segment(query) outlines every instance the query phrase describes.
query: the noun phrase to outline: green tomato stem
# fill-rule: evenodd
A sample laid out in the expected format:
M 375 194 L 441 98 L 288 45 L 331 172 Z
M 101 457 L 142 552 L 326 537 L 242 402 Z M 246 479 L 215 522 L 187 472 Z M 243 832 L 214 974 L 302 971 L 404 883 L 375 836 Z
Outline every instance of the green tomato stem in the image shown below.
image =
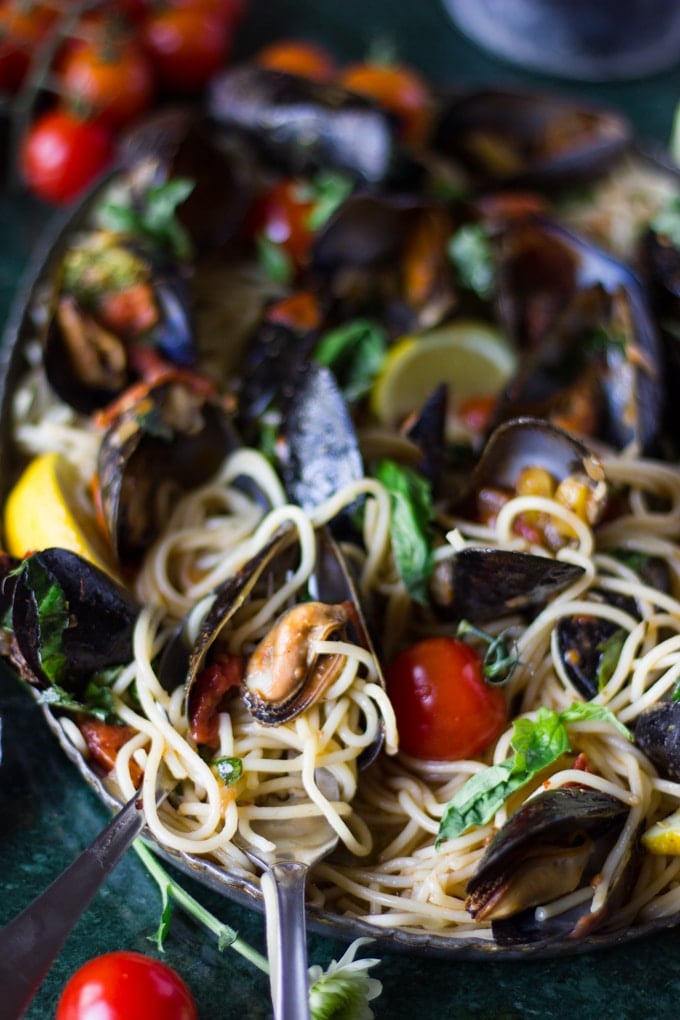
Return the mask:
M 172 898 L 178 906 L 217 936 L 219 950 L 230 947 L 252 963 L 265 974 L 269 974 L 269 966 L 266 958 L 242 939 L 234 929 L 219 920 L 177 883 L 170 876 L 160 864 L 152 852 L 140 838 L 133 842 L 133 848 L 147 870 L 157 883 L 161 891 Z

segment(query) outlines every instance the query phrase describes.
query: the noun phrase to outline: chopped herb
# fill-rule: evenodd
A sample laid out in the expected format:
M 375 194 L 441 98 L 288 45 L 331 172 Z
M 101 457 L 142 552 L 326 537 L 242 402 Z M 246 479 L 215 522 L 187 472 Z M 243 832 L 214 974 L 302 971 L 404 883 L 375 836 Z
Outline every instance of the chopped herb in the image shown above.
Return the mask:
M 325 171 L 317 175 L 311 182 L 299 185 L 303 192 L 302 197 L 312 201 L 313 205 L 307 216 L 307 226 L 310 231 L 315 232 L 324 224 L 351 193 L 354 187 L 354 183 L 350 178 L 335 171 Z
M 163 184 L 152 187 L 145 193 L 141 209 L 122 204 L 109 202 L 104 204 L 100 211 L 101 222 L 110 229 L 134 234 L 148 241 L 155 247 L 160 247 L 171 251 L 176 258 L 182 261 L 191 260 L 193 253 L 193 247 L 189 235 L 176 216 L 176 209 L 190 195 L 194 188 L 194 182 L 184 178 L 177 178 Z
M 447 805 L 435 843 L 436 849 L 446 840 L 456 838 L 476 826 L 487 824 L 504 804 L 510 795 L 524 786 L 542 771 L 571 749 L 567 727 L 569 723 L 593 720 L 604 720 L 612 724 L 630 740 L 630 733 L 605 706 L 586 702 L 576 702 L 561 713 L 541 706 L 534 720 L 523 718 L 515 720 L 511 744 L 514 754 L 500 764 L 491 766 L 472 776 Z
M 384 460 L 376 467 L 375 476 L 390 492 L 392 513 L 390 529 L 392 548 L 397 568 L 412 598 L 423 605 L 428 603 L 428 584 L 433 568 L 433 557 L 431 544 L 432 498 L 430 485 L 424 477 L 415 471 L 389 460 Z
M 39 645 L 38 652 L 41 668 L 52 684 L 59 686 L 66 662 L 66 656 L 63 650 L 63 635 L 70 625 L 69 605 L 63 590 L 54 580 L 35 557 L 29 557 L 24 563 L 23 568 L 26 572 L 27 584 L 34 594 L 37 608 L 39 631 Z
M 386 332 L 380 325 L 369 320 L 356 319 L 324 334 L 314 351 L 315 360 L 333 371 L 348 403 L 355 403 L 369 392 L 383 365 L 388 342 Z
M 472 291 L 479 297 L 487 301 L 492 295 L 494 284 L 494 264 L 492 247 L 486 230 L 478 224 L 470 224 L 462 227 L 450 238 L 448 245 L 448 254 L 456 269 L 459 284 L 464 288 Z
M 241 778 L 243 771 L 243 763 L 240 758 L 226 757 L 220 757 L 212 761 L 211 766 L 213 770 L 226 787 L 232 786 Z
M 294 265 L 289 255 L 283 247 L 270 239 L 265 234 L 259 233 L 255 239 L 259 264 L 270 279 L 275 282 L 284 285 L 291 283 L 295 274 Z
M 618 663 L 624 643 L 628 635 L 626 629 L 620 628 L 613 633 L 608 639 L 598 644 L 597 650 L 601 653 L 596 674 L 598 691 L 602 690 L 612 677 Z
M 520 661 L 516 643 L 506 630 L 497 635 L 492 635 L 484 631 L 465 620 L 461 620 L 458 625 L 456 635 L 460 637 L 472 635 L 483 641 L 487 645 L 482 666 L 484 676 L 487 681 L 494 684 L 501 685 L 508 682 Z

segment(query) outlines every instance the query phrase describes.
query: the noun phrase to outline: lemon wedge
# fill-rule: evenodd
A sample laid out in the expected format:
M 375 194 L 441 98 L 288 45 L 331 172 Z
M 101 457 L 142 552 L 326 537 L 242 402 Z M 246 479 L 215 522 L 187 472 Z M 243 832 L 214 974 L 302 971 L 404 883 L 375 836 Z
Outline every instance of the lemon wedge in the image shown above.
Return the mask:
M 515 371 L 517 361 L 516 354 L 498 330 L 483 322 L 474 320 L 460 320 L 418 336 L 405 337 L 397 342 L 389 351 L 371 392 L 371 408 L 376 417 L 385 423 L 396 423 L 418 408 L 439 383 L 446 382 L 457 406 L 471 397 L 496 395 Z
M 83 499 L 82 506 L 77 496 L 82 486 L 75 467 L 59 453 L 51 452 L 36 456 L 27 466 L 10 492 L 5 505 L 4 524 L 6 548 L 9 553 L 20 558 L 33 552 L 52 547 L 65 548 L 80 555 L 113 576 L 117 574 L 112 555 Z
M 656 854 L 680 855 L 680 808 L 667 817 L 652 825 L 642 836 L 642 843 L 649 852 Z

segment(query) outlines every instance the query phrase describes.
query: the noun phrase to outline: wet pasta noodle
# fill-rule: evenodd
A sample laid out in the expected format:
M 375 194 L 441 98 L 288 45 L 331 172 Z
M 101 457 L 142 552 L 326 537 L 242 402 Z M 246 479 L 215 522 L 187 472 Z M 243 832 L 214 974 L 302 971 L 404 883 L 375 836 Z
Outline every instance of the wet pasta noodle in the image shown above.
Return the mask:
M 14 446 L 28 465 L 40 461 L 70 543 L 56 550 L 15 542 L 7 569 L 6 655 L 59 719 L 63 735 L 122 801 L 141 788 L 148 828 L 161 847 L 215 863 L 229 874 L 258 881 L 242 846 L 266 851 L 273 820 L 304 836 L 305 820 L 323 816 L 339 837 L 338 850 L 311 871 L 307 898 L 316 910 L 370 924 L 376 932 L 444 936 L 450 945 L 537 945 L 680 917 L 680 852 L 653 837 L 680 806 L 680 752 L 638 731 L 638 721 L 680 704 L 680 483 L 675 437 L 664 432 L 669 409 L 647 417 L 639 408 L 658 397 L 660 357 L 637 276 L 625 264 L 644 227 L 634 223 L 616 239 L 605 239 L 617 219 L 553 196 L 555 168 L 527 167 L 515 178 L 540 194 L 495 194 L 497 165 L 481 167 L 445 134 L 454 109 L 440 115 L 431 178 L 415 193 L 394 198 L 395 153 L 379 168 L 337 143 L 335 170 L 379 175 L 367 192 L 350 179 L 290 284 L 265 285 L 237 233 L 224 279 L 248 281 L 248 328 L 240 332 L 234 292 L 219 305 L 220 251 L 200 252 L 196 265 L 156 264 L 140 239 L 117 233 L 78 236 L 50 303 L 40 294 L 25 349 L 27 368 L 13 398 Z M 503 716 L 487 741 L 472 753 L 437 752 L 404 738 L 414 721 L 401 714 L 391 669 L 402 653 L 436 638 L 462 644 Z M 519 367 L 492 392 L 445 393 L 412 343 L 454 324 L 457 356 L 471 306 L 482 317 L 485 357 Z M 86 650 L 93 664 L 83 675 L 68 640 L 82 606 L 63 574 L 81 570 L 81 560 L 104 565 L 94 594 L 83 571 L 82 602 L 100 597 L 125 639 Z M 158 307 L 180 308 L 193 273 L 209 335 L 188 338 L 164 320 L 133 340 L 117 320 L 150 289 Z M 635 213 L 646 226 L 677 185 L 632 172 L 626 160 L 620 176 L 607 164 L 604 194 L 644 189 Z M 529 399 L 556 359 L 573 366 L 574 346 L 555 354 L 574 330 L 580 356 L 578 386 L 537 410 Z M 452 271 L 461 233 L 495 268 L 492 291 L 470 293 L 469 277 Z M 427 391 L 409 411 L 390 416 L 390 381 L 403 401 L 400 356 L 425 374 Z M 278 165 L 252 171 L 260 199 L 272 177 L 298 174 L 300 164 L 270 138 Z M 391 122 L 345 96 L 345 112 L 390 141 Z M 93 304 L 91 273 L 103 250 L 116 258 Z M 277 106 L 276 82 L 253 69 L 260 102 Z M 80 348 L 94 334 L 93 378 L 78 378 Z M 123 268 L 134 275 L 134 299 L 108 290 Z M 107 556 L 95 557 L 87 538 L 94 523 L 107 538 Z M 435 197 L 459 175 L 470 201 Z M 455 717 L 449 743 L 480 722 Z M 75 337 L 65 326 L 76 302 L 82 316 Z M 490 673 L 493 651 L 505 654 L 501 675 Z M 462 367 L 449 389 L 469 385 Z M 219 330 L 235 339 L 219 351 Z M 438 180 L 440 160 L 452 163 Z

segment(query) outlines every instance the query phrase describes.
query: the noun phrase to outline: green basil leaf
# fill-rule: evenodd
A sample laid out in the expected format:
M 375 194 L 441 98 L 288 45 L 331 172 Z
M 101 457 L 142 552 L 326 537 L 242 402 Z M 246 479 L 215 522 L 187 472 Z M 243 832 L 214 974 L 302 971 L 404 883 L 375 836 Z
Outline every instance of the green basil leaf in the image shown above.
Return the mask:
M 567 724 L 591 720 L 603 720 L 613 724 L 631 740 L 631 734 L 606 707 L 588 702 L 574 702 L 568 709 L 559 713 L 547 708 L 540 708 L 534 720 L 523 718 L 514 721 L 511 745 L 515 753 L 498 765 L 491 766 L 472 776 L 455 795 L 446 807 L 435 842 L 435 849 L 444 841 L 455 838 L 475 826 L 487 824 L 510 796 L 571 749 Z
M 193 247 L 189 234 L 176 216 L 177 207 L 191 194 L 195 185 L 190 179 L 178 178 L 150 188 L 144 196 L 142 209 L 135 209 L 130 206 L 111 202 L 104 203 L 99 212 L 100 220 L 104 226 L 116 231 L 135 234 L 172 252 L 175 257 L 181 261 L 189 261 L 193 255 Z
M 39 647 L 38 651 L 41 667 L 51 683 L 58 685 L 61 681 L 66 662 L 66 656 L 63 650 L 63 635 L 70 625 L 69 607 L 63 589 L 57 584 L 35 557 L 29 557 L 24 564 L 28 584 L 34 594 L 37 606 L 39 631 Z
M 354 187 L 353 181 L 348 177 L 335 171 L 326 171 L 318 174 L 309 185 L 310 197 L 314 203 L 307 217 L 307 226 L 311 232 L 317 231 L 330 217 L 351 193 Z
M 284 248 L 263 234 L 258 234 L 255 240 L 259 264 L 270 279 L 275 282 L 286 285 L 292 282 L 295 272 L 293 262 Z
M 331 368 L 348 403 L 355 403 L 369 392 L 383 365 L 388 341 L 386 332 L 380 325 L 369 320 L 357 319 L 343 325 L 325 334 L 316 346 L 314 353 L 315 360 L 325 366 Z
M 606 640 L 597 645 L 597 650 L 601 652 L 596 675 L 597 679 L 598 691 L 602 690 L 610 680 L 618 664 L 623 646 L 628 635 L 625 629 L 619 628 Z
M 376 467 L 375 476 L 388 489 L 391 499 L 391 511 L 390 534 L 393 553 L 399 574 L 413 599 L 422 604 L 428 604 L 428 584 L 433 568 L 433 556 L 431 544 L 431 527 L 433 515 L 430 485 L 422 475 L 391 460 L 384 460 Z
M 455 267 L 458 281 L 463 288 L 473 291 L 480 298 L 488 300 L 493 294 L 495 272 L 492 247 L 487 233 L 483 227 L 477 224 L 470 224 L 461 227 L 450 239 L 447 248 L 448 254 Z

